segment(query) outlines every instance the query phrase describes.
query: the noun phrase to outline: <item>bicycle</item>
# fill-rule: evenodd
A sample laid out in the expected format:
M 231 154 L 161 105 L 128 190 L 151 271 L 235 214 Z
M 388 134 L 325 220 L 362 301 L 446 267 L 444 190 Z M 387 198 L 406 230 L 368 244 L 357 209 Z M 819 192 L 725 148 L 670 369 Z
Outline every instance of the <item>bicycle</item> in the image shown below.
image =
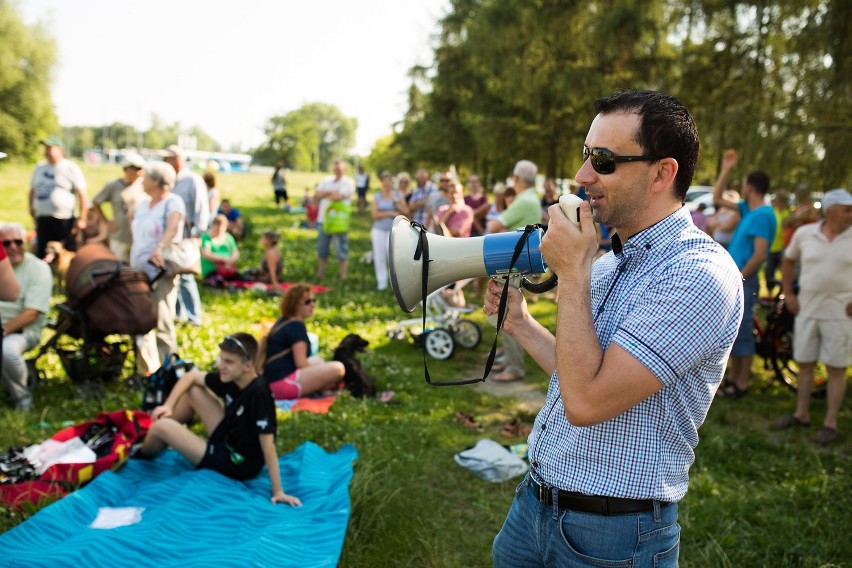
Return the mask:
M 773 371 L 776 380 L 795 392 L 798 386 L 799 367 L 793 357 L 794 316 L 786 307 L 784 295 L 778 282 L 768 281 L 768 289 L 776 291 L 771 296 L 759 298 L 758 303 L 760 310 L 756 310 L 753 319 L 753 334 L 755 339 L 756 353 L 763 359 L 764 369 Z M 815 373 L 814 379 L 813 396 L 820 396 L 824 394 L 826 386 L 826 379 L 824 373 Z M 759 315 L 759 311 L 765 312 L 765 324 Z

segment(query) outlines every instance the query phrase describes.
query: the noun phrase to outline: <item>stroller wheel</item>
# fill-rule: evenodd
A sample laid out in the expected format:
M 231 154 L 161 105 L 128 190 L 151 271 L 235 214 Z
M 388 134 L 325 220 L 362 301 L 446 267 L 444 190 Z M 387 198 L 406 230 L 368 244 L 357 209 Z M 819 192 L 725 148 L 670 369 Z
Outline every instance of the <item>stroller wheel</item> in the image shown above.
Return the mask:
M 463 347 L 469 349 L 474 349 L 479 345 L 482 335 L 479 327 L 474 321 L 462 320 L 457 321 L 453 336 L 456 342 Z
M 436 328 L 429 331 L 425 334 L 425 348 L 428 354 L 432 357 L 439 360 L 445 360 L 453 355 L 455 344 L 452 334 L 447 329 L 441 328 Z

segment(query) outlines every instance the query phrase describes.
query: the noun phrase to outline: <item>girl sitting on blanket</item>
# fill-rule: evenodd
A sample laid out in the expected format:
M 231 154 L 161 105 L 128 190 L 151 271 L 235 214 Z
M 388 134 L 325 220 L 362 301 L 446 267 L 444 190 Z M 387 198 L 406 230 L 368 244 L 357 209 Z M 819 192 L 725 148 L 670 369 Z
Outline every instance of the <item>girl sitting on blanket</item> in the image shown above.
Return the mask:
M 141 457 L 154 457 L 169 445 L 198 468 L 211 469 L 236 480 L 246 480 L 256 477 L 265 463 L 270 476 L 272 491 L 271 502 L 302 506 L 299 499 L 284 492 L 281 481 L 275 438 L 277 428 L 276 407 L 264 380 L 256 374 L 255 365 L 258 345 L 254 337 L 246 333 L 238 333 L 225 337 L 220 345 L 219 371 L 207 374 L 196 370 L 187 373 L 180 378 L 164 403 L 150 413 L 155 421 L 148 431 L 140 451 Z M 209 437 L 207 441 L 190 431 L 185 425 L 191 421 L 195 414 L 199 417 Z
M 200 251 L 202 276 L 209 285 L 222 285 L 225 281 L 236 279 L 238 275 L 236 264 L 240 256 L 238 246 L 233 236 L 227 230 L 229 224 L 226 216 L 219 214 L 214 217 L 208 232 L 202 234 Z
M 266 230 L 261 237 L 261 244 L 264 250 L 263 257 L 260 267 L 250 269 L 243 274 L 243 280 L 255 281 L 270 284 L 276 287 L 281 283 L 283 274 L 283 258 L 278 245 L 280 237 L 278 233 L 272 230 Z
M 266 338 L 262 341 L 258 358 L 258 368 L 262 368 L 274 398 L 278 400 L 295 399 L 338 386 L 344 377 L 345 371 L 343 364 L 337 361 L 325 362 L 318 357 L 309 357 L 309 339 L 304 321 L 312 316 L 316 305 L 316 297 L 310 285 L 297 283 L 286 291 L 280 302 L 280 319 L 274 324 Z

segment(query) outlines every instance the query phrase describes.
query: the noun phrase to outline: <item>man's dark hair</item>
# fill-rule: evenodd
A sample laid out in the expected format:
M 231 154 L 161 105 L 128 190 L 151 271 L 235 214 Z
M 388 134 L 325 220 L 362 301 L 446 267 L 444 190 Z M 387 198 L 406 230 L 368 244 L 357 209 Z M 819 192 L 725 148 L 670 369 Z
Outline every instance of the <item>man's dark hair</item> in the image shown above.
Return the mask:
M 254 362 L 257 356 L 258 348 L 258 341 L 250 334 L 242 332 L 238 332 L 228 336 L 235 339 L 241 344 L 245 351 L 238 346 L 228 341 L 223 341 L 219 346 L 222 351 L 247 359 Z
M 757 170 L 749 173 L 746 177 L 746 183 L 750 184 L 759 195 L 765 195 L 768 193 L 770 186 L 770 180 L 768 175 L 764 171 Z
M 699 140 L 696 126 L 692 117 L 687 108 L 676 98 L 664 92 L 652 91 L 628 90 L 630 91 L 617 91 L 611 95 L 595 101 L 594 108 L 597 114 L 634 113 L 639 114 L 641 122 L 634 139 L 642 148 L 644 155 L 671 157 L 677 161 L 679 167 L 675 180 L 675 193 L 678 200 L 682 201 L 691 183 L 696 168 L 699 150 Z

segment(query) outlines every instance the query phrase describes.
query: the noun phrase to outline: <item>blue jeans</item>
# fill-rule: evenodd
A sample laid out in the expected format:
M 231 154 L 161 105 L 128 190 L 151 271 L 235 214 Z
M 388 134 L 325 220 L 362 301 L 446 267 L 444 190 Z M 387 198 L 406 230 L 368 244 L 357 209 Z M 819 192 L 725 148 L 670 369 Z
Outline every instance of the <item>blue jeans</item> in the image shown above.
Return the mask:
M 759 289 L 759 281 L 757 273 L 743 282 L 744 298 L 744 309 L 740 327 L 732 348 L 731 356 L 740 357 L 754 355 L 755 351 L 755 342 L 753 334 L 753 325 L 754 307 Z
M 492 551 L 495 568 L 572 567 L 676 567 L 678 562 L 680 526 L 677 522 L 678 508 L 677 503 L 667 504 L 659 503 L 655 510 L 641 513 L 608 516 L 559 509 L 556 505 L 546 505 L 538 500 L 528 473 L 516 490 L 515 498 L 503 526 L 494 541 Z
M 176 312 L 177 318 L 182 321 L 188 321 L 193 324 L 198 325 L 202 325 L 202 306 L 196 280 L 193 274 L 180 274 L 178 280 L 178 288 Z
M 330 246 L 332 242 L 335 249 L 337 260 L 342 261 L 348 259 L 349 251 L 349 242 L 347 233 L 331 234 L 324 232 L 322 224 L 317 224 L 318 231 L 317 250 L 318 258 L 323 259 L 329 258 L 330 254 Z

